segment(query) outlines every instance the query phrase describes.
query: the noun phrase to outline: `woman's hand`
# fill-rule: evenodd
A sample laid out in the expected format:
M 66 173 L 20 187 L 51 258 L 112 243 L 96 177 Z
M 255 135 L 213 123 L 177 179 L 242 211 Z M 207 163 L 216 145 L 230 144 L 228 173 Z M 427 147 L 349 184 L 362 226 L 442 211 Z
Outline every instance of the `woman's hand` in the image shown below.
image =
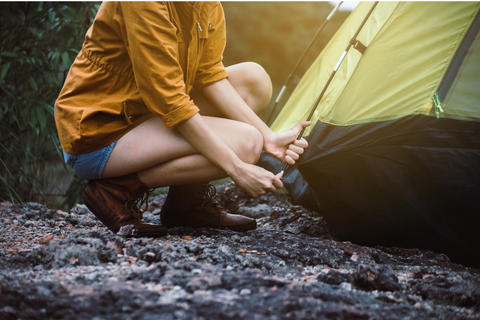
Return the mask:
M 250 196 L 255 197 L 271 192 L 275 193 L 277 189 L 283 188 L 283 184 L 280 179 L 281 178 L 281 174 L 274 175 L 274 174 L 260 167 L 250 164 L 244 163 L 237 167 L 235 174 L 229 175 L 236 184 L 250 195 Z
M 292 166 L 308 146 L 308 144 L 306 140 L 302 138 L 299 140 L 295 140 L 302 129 L 307 127 L 312 123 L 309 121 L 307 122 L 300 122 L 291 129 L 278 133 L 273 133 L 268 137 L 264 137 L 264 149 L 266 153 L 278 159 L 283 163 L 286 163 Z

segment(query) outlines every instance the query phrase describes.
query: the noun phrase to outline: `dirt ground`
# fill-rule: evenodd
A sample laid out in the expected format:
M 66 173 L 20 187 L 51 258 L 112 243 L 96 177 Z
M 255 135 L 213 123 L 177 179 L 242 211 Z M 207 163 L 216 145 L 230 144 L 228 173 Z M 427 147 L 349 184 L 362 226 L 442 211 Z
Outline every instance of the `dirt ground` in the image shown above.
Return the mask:
M 217 187 L 219 202 L 232 211 L 257 218 L 258 229 L 245 233 L 205 228 L 195 229 L 186 227 L 170 229 L 168 235 L 162 238 L 123 239 L 109 232 L 84 205 L 78 205 L 67 212 L 48 208 L 36 203 L 13 204 L 6 202 L 0 204 L 0 319 L 284 319 L 480 319 L 480 270 L 453 263 L 444 255 L 418 249 L 367 247 L 336 240 L 322 216 L 299 206 L 293 205 L 286 194 L 272 194 L 252 199 L 232 183 Z M 165 195 L 152 199 L 144 216 L 146 221 L 159 222 L 159 214 Z

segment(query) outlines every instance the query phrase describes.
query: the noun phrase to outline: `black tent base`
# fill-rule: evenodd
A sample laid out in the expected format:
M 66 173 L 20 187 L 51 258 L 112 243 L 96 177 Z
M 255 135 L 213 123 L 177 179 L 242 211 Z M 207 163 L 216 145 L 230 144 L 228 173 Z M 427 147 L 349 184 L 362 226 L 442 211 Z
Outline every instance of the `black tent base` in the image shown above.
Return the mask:
M 348 126 L 335 126 L 318 122 L 309 137 L 309 147 L 297 166 L 301 174 L 295 172 L 284 182 L 295 202 L 321 213 L 327 220 L 338 238 L 369 246 L 377 245 L 411 247 L 430 250 L 447 255 L 451 260 L 470 266 L 480 266 L 480 123 L 476 122 L 417 115 L 388 121 Z M 270 168 L 282 165 L 265 155 L 259 164 Z

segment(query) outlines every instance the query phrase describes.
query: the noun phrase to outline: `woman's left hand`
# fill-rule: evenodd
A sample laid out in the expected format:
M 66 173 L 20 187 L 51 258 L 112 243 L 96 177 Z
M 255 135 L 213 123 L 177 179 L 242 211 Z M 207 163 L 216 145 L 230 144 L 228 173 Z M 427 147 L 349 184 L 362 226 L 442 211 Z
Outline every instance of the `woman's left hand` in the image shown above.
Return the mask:
M 312 123 L 309 121 L 307 122 L 300 122 L 291 129 L 278 133 L 273 133 L 268 137 L 264 137 L 264 149 L 266 153 L 289 165 L 293 165 L 308 146 L 308 144 L 306 140 L 302 138 L 299 140 L 295 140 L 302 129 L 307 127 Z

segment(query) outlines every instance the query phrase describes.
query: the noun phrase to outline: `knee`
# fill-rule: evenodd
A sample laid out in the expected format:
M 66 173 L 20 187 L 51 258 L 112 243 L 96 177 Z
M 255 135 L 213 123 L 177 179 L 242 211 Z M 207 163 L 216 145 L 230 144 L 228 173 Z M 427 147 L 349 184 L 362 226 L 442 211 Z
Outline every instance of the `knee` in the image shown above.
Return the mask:
M 231 67 L 237 69 L 241 69 L 242 81 L 242 88 L 240 93 L 244 99 L 257 115 L 261 114 L 268 104 L 272 95 L 272 83 L 269 76 L 263 67 L 256 63 L 252 62 L 245 62 Z
M 252 62 L 246 62 L 249 76 L 248 84 L 252 95 L 256 101 L 257 106 L 255 112 L 259 115 L 261 114 L 269 102 L 272 96 L 272 83 L 270 77 L 262 66 L 256 63 Z
M 242 135 L 244 139 L 242 139 L 243 142 L 239 151 L 239 156 L 241 160 L 247 163 L 252 164 L 256 164 L 260 157 L 261 153 L 263 149 L 263 137 L 258 129 L 254 127 L 249 125 L 245 125 L 244 131 Z

